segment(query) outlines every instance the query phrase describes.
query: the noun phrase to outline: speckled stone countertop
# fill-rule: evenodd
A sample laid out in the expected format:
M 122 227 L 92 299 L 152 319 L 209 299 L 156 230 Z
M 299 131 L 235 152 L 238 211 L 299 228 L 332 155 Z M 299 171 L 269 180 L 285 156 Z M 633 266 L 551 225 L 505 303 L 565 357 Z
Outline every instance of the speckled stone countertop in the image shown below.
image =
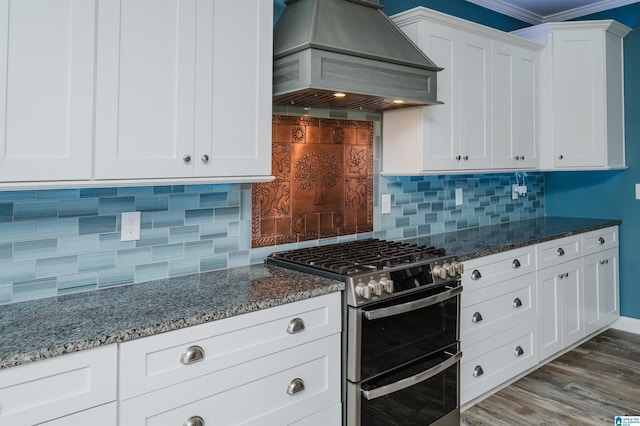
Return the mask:
M 458 255 L 461 261 L 489 255 L 529 245 L 612 226 L 621 224 L 621 220 L 572 218 L 560 217 L 544 217 L 535 219 L 525 220 L 446 233 L 409 239 L 405 241 L 423 245 L 441 247 L 445 248 L 447 254 L 453 254 Z
M 0 369 L 113 343 L 122 342 L 296 301 L 344 290 L 344 283 L 273 266 L 253 265 L 108 289 L 0 306 Z

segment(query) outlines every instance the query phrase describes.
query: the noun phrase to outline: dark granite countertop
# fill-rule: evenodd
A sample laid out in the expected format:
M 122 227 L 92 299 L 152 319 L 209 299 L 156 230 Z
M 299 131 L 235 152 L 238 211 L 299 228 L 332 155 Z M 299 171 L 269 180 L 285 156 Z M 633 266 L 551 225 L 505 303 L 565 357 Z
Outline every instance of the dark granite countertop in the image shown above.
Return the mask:
M 254 311 L 343 290 L 345 283 L 273 266 L 254 265 L 113 288 L 0 306 L 0 369 L 113 343 L 122 342 Z
M 621 220 L 607 219 L 594 219 L 555 217 L 545 217 L 506 223 L 409 239 L 405 241 L 422 245 L 444 247 L 447 253 L 458 255 L 462 261 L 485 256 L 533 244 L 621 224 Z

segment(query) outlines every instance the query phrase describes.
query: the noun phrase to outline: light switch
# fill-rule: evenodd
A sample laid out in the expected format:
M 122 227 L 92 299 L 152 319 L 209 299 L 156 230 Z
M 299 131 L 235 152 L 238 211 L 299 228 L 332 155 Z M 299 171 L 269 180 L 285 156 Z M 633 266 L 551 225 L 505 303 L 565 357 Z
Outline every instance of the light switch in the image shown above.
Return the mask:
M 635 184 L 635 188 L 636 198 L 638 200 L 640 200 L 640 184 Z
M 461 188 L 456 188 L 455 191 L 455 205 L 458 206 L 459 206 L 463 204 L 463 189 Z
M 391 194 L 381 194 L 381 214 L 389 214 L 391 211 Z

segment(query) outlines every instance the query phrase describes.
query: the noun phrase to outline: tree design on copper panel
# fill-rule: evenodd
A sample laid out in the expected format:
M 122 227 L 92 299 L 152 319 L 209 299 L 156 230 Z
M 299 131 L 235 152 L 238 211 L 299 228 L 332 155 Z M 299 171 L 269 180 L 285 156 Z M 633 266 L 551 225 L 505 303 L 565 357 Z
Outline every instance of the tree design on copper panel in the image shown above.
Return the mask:
M 324 190 L 335 186 L 339 177 L 339 166 L 334 154 L 311 152 L 300 157 L 295 164 L 295 168 L 299 171 L 295 172 L 294 181 L 298 183 L 300 189 L 307 189 L 315 191 L 314 205 L 322 205 L 326 204 L 324 197 Z

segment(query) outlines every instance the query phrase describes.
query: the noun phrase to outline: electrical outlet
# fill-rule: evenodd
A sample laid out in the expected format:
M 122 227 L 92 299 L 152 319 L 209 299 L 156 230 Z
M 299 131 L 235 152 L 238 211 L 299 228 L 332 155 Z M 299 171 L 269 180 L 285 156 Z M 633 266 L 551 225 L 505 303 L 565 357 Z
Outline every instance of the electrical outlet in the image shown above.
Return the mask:
M 390 214 L 391 210 L 391 194 L 381 194 L 381 214 Z
M 455 191 L 455 205 L 458 206 L 459 206 L 463 204 L 463 189 L 461 188 L 456 188 Z
M 121 231 L 121 241 L 131 241 L 140 240 L 140 221 L 141 215 L 139 211 L 134 212 L 122 212 Z
M 512 198 L 513 200 L 517 200 L 519 197 L 519 187 L 517 184 L 513 184 L 512 187 Z

